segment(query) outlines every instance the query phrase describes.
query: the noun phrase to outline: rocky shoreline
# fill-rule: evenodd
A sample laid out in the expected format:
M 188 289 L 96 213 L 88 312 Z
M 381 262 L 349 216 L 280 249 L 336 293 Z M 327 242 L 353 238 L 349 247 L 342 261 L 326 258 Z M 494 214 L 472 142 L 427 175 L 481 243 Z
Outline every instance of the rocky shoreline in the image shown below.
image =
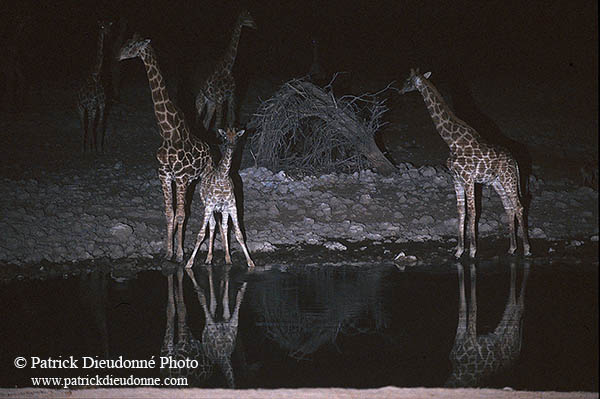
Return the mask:
M 293 178 L 282 172 L 274 173 L 264 168 L 251 167 L 240 170 L 239 175 L 243 184 L 243 219 L 250 253 L 271 252 L 282 246 L 306 244 L 321 245 L 333 251 L 344 251 L 345 247 L 340 241 L 356 242 L 366 240 L 383 244 L 410 242 L 455 242 L 457 220 L 454 190 L 449 173 L 441 166 L 425 166 L 418 168 L 408 163 L 401 163 L 395 176 L 386 177 L 367 171 L 351 174 L 331 174 L 318 177 Z M 128 166 L 119 161 L 104 159 L 91 169 L 70 169 L 44 174 L 36 178 L 13 180 L 5 178 L 0 181 L 0 213 L 0 263 L 19 265 L 46 261 L 58 263 L 82 261 L 100 258 L 116 259 L 161 257 L 164 249 L 165 229 L 162 193 L 155 169 L 151 164 Z M 529 182 L 530 201 L 528 219 L 531 239 L 598 241 L 598 193 L 590 188 L 577 186 L 567 179 L 546 182 L 531 175 Z M 508 249 L 506 218 L 499 198 L 492 188 L 483 187 L 478 237 L 497 237 L 505 240 Z M 202 204 L 195 194 L 185 234 L 186 257 L 190 253 L 201 223 Z M 241 249 L 233 239 L 232 253 Z M 216 248 L 220 249 L 220 241 L 217 237 Z M 206 251 L 206 240 L 201 250 Z

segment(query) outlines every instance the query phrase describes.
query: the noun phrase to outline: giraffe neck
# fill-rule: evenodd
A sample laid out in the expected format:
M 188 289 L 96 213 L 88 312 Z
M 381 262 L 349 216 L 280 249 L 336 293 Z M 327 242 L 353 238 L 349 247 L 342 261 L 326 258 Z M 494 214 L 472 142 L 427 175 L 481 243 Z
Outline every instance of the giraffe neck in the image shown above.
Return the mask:
M 230 359 L 227 357 L 222 357 L 219 361 L 221 369 L 225 376 L 228 384 L 229 388 L 233 388 L 235 387 L 235 383 L 233 370 Z
M 218 165 L 217 170 L 219 174 L 223 179 L 229 176 L 230 168 L 231 170 L 232 157 L 236 147 L 229 143 L 226 145 L 226 149 Z
M 119 50 L 120 52 L 121 47 L 125 40 L 125 35 L 127 27 L 126 21 L 122 17 L 120 20 L 119 32 L 117 36 L 112 44 L 112 48 L 114 55 L 113 60 L 119 63 L 118 56 Z
M 98 45 L 96 57 L 96 61 L 94 67 L 92 71 L 92 77 L 96 80 L 97 80 L 101 73 L 102 66 L 103 62 L 103 51 L 104 35 L 104 31 L 100 29 L 99 34 L 98 41 Z
M 234 28 L 229 46 L 223 58 L 222 63 L 221 70 L 231 73 L 235 60 L 237 54 L 237 50 L 241 34 L 242 28 L 242 24 L 239 22 L 237 22 Z
M 163 124 L 168 125 L 174 124 L 168 119 L 173 119 L 173 114 L 177 115 L 176 108 L 171 100 L 162 74 L 160 70 L 157 57 L 152 47 L 149 43 L 143 51 L 141 51 L 140 56 L 145 66 L 146 70 L 154 106 L 155 115 L 163 135 L 162 128 Z M 182 118 L 179 122 L 180 128 L 175 129 L 182 140 L 189 140 L 189 133 Z
M 433 84 L 422 77 L 421 82 L 417 87 L 423 98 L 435 126 L 439 134 L 449 147 L 452 148 L 458 137 L 452 134 L 451 130 L 446 127 L 457 120 L 453 112 L 447 105 L 443 98 Z

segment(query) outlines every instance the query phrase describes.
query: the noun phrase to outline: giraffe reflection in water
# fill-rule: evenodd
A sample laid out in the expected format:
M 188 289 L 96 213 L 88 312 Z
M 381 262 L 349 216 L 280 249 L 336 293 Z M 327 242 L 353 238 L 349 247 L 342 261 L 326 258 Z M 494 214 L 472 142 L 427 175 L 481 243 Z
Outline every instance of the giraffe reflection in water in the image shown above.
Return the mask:
M 234 310 L 230 311 L 229 300 L 229 283 L 231 266 L 225 266 L 222 280 L 220 286 L 222 297 L 222 319 L 217 316 L 217 298 L 214 286 L 213 269 L 209 264 L 207 268 L 210 298 L 208 303 L 204 289 L 198 283 L 192 269 L 186 268 L 187 273 L 191 280 L 205 315 L 205 324 L 202 335 L 202 347 L 203 353 L 213 364 L 217 364 L 223 373 L 230 388 L 235 388 L 235 382 L 231 358 L 233 352 L 236 346 L 238 327 L 239 312 L 247 286 L 247 282 L 243 282 L 236 292 Z
M 183 269 L 178 267 L 177 274 L 177 286 L 175 286 L 172 273 L 167 276 L 168 284 L 168 298 L 166 310 L 166 324 L 165 333 L 160 355 L 172 359 L 171 364 L 183 364 L 187 361 L 197 360 L 199 367 L 169 367 L 161 368 L 164 377 L 187 377 L 189 386 L 197 386 L 202 384 L 212 375 L 213 369 L 213 364 L 208 358 L 204 352 L 203 346 L 201 341 L 195 338 L 187 323 L 187 311 L 183 295 Z M 174 342 L 175 332 L 176 325 L 177 327 L 177 343 Z M 177 318 L 177 325 L 175 323 L 175 318 Z
M 485 335 L 477 335 L 476 269 L 474 264 L 470 265 L 471 298 L 469 308 L 466 300 L 464 270 L 461 264 L 457 264 L 459 287 L 459 310 L 457 331 L 453 347 L 450 353 L 450 358 L 452 365 L 452 372 L 445 385 L 454 387 L 463 386 L 473 387 L 493 384 L 495 380 L 509 372 L 520 356 L 522 341 L 522 319 L 524 311 L 524 295 L 529 272 L 529 264 L 525 262 L 523 277 L 518 298 L 516 296 L 516 264 L 513 260 L 510 264 L 510 288 L 504 312 L 501 320 L 493 332 Z
M 107 360 L 109 357 L 109 348 L 107 318 L 108 294 L 108 284 L 106 271 L 99 268 L 87 273 L 82 273 L 79 278 L 79 296 L 81 303 L 86 313 L 91 315 L 93 319 L 93 326 L 90 326 L 90 330 L 96 330 L 100 340 L 101 353 Z M 85 336 L 86 339 L 92 339 L 96 334 L 88 332 Z M 92 343 L 97 348 L 97 342 Z

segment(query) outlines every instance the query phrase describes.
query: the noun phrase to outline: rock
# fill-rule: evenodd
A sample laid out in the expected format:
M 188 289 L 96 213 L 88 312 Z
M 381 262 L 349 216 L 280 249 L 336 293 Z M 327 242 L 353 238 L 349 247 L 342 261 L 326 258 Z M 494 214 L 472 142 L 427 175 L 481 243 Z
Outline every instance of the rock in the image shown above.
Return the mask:
M 431 224 L 435 222 L 435 219 L 430 215 L 425 215 L 418 219 L 417 223 L 422 224 Z
M 352 224 L 348 229 L 350 233 L 359 233 L 364 231 L 364 225 L 360 224 Z
M 411 179 L 417 179 L 421 176 L 420 175 L 419 171 L 415 169 L 412 169 L 408 171 L 408 174 Z
M 360 196 L 359 201 L 361 204 L 366 205 L 370 204 L 372 201 L 372 197 L 368 194 L 364 194 Z
M 254 252 L 274 252 L 277 248 L 270 243 L 271 242 L 266 241 L 264 242 L 253 242 L 247 243 L 248 248 L 249 246 L 249 251 Z
M 430 166 L 423 166 L 425 167 L 421 167 L 419 170 L 422 176 L 426 177 L 430 177 L 436 175 L 437 172 L 436 172 L 435 168 L 434 168 Z
M 330 250 L 343 251 L 347 250 L 347 247 L 342 244 L 338 242 L 334 242 L 328 241 L 323 244 L 325 248 L 329 249 Z
M 408 255 L 408 256 L 403 252 L 399 252 L 394 259 L 395 264 L 407 264 L 412 265 L 416 263 L 417 261 L 417 257 L 412 255 Z
M 547 238 L 545 231 L 538 227 L 534 227 L 536 228 L 531 229 L 529 233 L 530 238 L 536 238 L 543 239 Z
M 273 217 L 277 217 L 279 214 L 280 213 L 279 210 L 275 204 L 273 204 L 269 207 L 268 212 L 268 214 Z
M 488 233 L 494 230 L 488 223 L 481 223 L 479 227 L 479 232 L 484 233 Z
M 282 181 L 286 179 L 287 177 L 284 171 L 279 171 L 278 173 L 274 175 L 274 179 L 280 180 Z
M 110 233 L 121 240 L 126 240 L 132 235 L 134 231 L 132 227 L 126 224 L 119 222 L 110 228 Z
M 366 234 L 366 239 L 375 241 L 384 239 L 382 238 L 384 237 L 380 234 L 376 233 L 370 233 Z
M 115 259 L 124 258 L 125 254 L 122 247 L 119 245 L 113 244 L 109 246 L 110 251 L 109 256 L 110 258 Z
M 299 208 L 298 204 L 294 202 L 290 202 L 284 205 L 288 210 L 293 211 L 297 211 Z

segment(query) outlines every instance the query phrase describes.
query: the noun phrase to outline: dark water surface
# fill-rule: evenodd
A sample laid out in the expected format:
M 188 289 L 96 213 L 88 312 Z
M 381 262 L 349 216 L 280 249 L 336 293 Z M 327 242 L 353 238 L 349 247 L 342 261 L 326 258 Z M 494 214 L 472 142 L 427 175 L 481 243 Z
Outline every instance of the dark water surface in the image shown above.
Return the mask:
M 496 256 L 493 260 L 400 268 L 392 263 L 274 264 L 268 269 L 247 274 L 237 265 L 228 272 L 219 263 L 209 272 L 198 261 L 192 279 L 184 270 L 173 267 L 126 276 L 117 275 L 106 267 L 72 277 L 4 282 L 0 295 L 3 309 L 0 381 L 2 387 L 33 386 L 32 377 L 58 377 L 131 376 L 141 377 L 186 376 L 190 386 L 290 387 L 469 386 L 509 387 L 528 390 L 598 390 L 598 276 L 597 259 L 575 265 Z M 84 367 L 91 359 L 145 360 L 147 368 L 121 367 L 117 362 L 114 368 Z M 67 360 L 77 360 L 78 369 L 31 367 L 36 358 Z M 173 363 L 160 369 L 160 358 L 170 358 L 196 367 L 180 368 Z M 15 358 L 22 357 L 28 362 L 24 368 L 15 367 Z

